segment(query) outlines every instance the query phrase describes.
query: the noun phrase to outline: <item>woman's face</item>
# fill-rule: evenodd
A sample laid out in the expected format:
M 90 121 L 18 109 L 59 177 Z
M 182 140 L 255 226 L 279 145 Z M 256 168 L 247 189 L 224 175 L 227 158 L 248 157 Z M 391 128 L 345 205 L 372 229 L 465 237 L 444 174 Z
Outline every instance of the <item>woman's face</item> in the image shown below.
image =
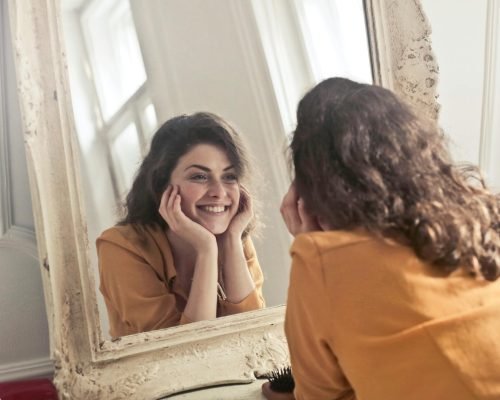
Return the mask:
M 224 233 L 238 210 L 240 198 L 240 189 L 237 175 L 234 167 L 229 160 L 225 151 L 220 148 L 210 144 L 200 144 L 195 146 L 180 158 L 171 175 L 170 184 L 180 187 L 181 203 L 181 209 L 189 218 L 203 226 L 215 235 Z

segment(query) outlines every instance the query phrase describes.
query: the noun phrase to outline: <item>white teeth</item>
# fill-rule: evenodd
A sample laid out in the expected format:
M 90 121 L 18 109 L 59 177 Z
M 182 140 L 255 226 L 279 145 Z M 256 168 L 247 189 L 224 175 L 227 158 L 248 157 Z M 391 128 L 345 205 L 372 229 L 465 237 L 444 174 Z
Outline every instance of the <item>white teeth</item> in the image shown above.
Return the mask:
M 220 213 L 224 212 L 225 208 L 224 206 L 202 206 L 201 208 L 205 211 L 213 213 Z

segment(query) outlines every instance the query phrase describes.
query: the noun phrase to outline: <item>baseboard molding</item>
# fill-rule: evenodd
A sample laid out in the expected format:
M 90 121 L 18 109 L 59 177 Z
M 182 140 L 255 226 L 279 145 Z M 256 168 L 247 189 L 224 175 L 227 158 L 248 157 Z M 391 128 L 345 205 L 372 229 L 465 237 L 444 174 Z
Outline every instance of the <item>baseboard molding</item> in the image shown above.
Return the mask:
M 6 364 L 0 364 L 0 382 L 10 381 L 34 378 L 44 378 L 42 377 L 52 378 L 54 371 L 53 361 L 48 358 L 40 358 L 21 362 Z

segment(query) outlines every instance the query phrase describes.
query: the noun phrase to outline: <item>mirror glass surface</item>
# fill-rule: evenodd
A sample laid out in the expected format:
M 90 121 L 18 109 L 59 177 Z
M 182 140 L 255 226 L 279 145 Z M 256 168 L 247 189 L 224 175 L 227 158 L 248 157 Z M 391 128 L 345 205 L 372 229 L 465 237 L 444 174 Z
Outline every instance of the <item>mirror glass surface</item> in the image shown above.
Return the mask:
M 150 139 L 159 124 L 176 115 L 207 111 L 217 114 L 231 123 L 245 138 L 258 174 L 257 196 L 260 201 L 263 227 L 259 236 L 253 239 L 264 276 L 263 293 L 268 307 L 285 303 L 289 268 L 288 248 L 291 241 L 279 214 L 280 201 L 288 186 L 289 178 L 284 151 L 289 133 L 293 130 L 296 104 L 305 91 L 327 76 L 343 76 L 369 83 L 372 77 L 362 0 L 147 0 L 62 0 L 62 18 L 76 133 L 80 149 L 81 181 L 85 207 L 89 248 L 88 253 L 95 276 L 99 312 L 103 337 L 109 338 L 106 308 L 100 294 L 95 240 L 103 230 L 114 225 L 119 217 L 119 210 L 142 157 L 147 153 Z

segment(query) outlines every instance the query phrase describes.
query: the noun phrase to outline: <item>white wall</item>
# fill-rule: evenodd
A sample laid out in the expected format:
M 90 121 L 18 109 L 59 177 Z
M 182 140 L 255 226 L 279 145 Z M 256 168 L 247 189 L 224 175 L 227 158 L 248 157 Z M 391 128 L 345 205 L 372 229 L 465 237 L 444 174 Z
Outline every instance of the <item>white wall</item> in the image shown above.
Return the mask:
M 26 377 L 49 376 L 52 372 L 52 363 L 49 359 L 49 346 L 48 329 L 34 231 L 34 227 L 20 118 L 9 34 L 6 1 L 2 1 L 0 11 L 1 15 L 0 32 L 1 45 L 0 50 L 0 238 L 0 381 L 14 380 Z
M 432 28 L 432 44 L 440 70 L 438 90 L 440 96 L 438 101 L 442 106 L 440 114 L 440 124 L 451 138 L 454 157 L 458 161 L 467 161 L 481 166 L 489 184 L 499 191 L 500 187 L 500 158 L 496 154 L 500 149 L 500 113 L 494 113 L 495 108 L 500 110 L 500 30 L 499 26 L 500 0 L 421 0 Z

